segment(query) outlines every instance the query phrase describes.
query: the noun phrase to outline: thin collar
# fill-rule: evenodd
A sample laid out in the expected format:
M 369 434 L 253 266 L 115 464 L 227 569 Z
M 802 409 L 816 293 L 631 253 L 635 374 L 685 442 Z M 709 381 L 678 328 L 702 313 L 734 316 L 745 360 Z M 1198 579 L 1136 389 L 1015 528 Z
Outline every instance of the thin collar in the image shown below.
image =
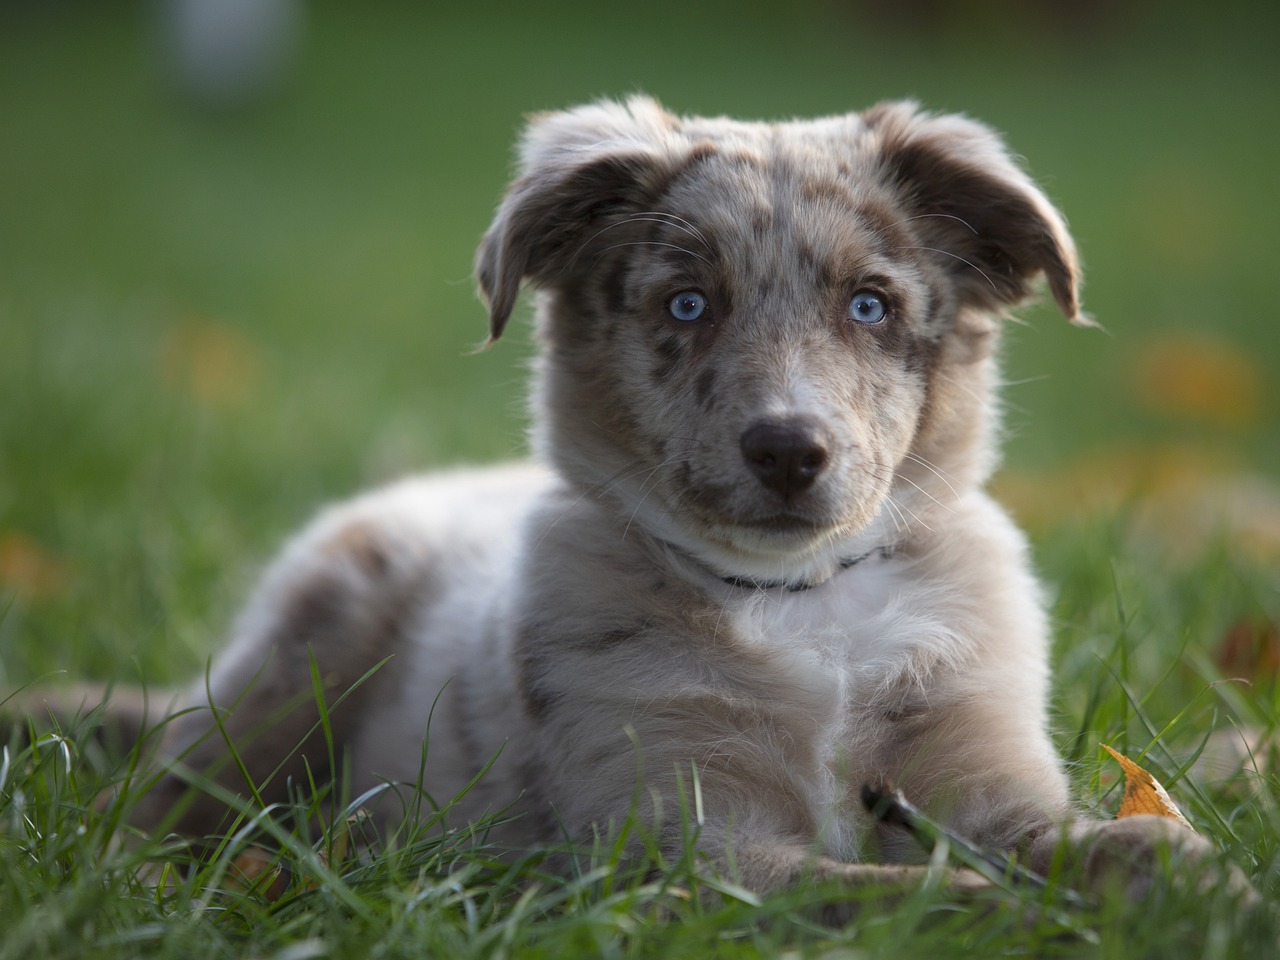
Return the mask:
M 783 589 L 793 593 L 806 591 L 822 585 L 831 578 L 816 581 L 758 580 L 753 577 L 720 577 L 723 582 L 732 586 L 746 589 L 759 590 Z M 889 544 L 874 548 L 860 555 L 840 561 L 836 573 L 850 568 L 866 560 L 877 557 L 881 560 L 889 560 L 896 554 L 897 544 Z

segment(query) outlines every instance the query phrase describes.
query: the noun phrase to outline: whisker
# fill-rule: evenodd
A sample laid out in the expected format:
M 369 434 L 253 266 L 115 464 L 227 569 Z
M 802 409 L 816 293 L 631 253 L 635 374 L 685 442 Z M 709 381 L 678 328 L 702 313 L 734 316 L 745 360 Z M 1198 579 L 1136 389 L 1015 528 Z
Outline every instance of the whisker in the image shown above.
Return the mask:
M 894 498 L 890 497 L 886 502 L 895 503 L 897 507 L 903 510 L 908 514 L 919 524 L 927 530 L 932 532 L 933 528 L 918 515 L 903 503 L 898 503 Z
M 632 464 L 603 480 L 588 486 L 552 521 L 537 542 L 539 546 L 553 528 L 566 516 L 585 500 L 591 497 L 598 497 L 607 489 L 616 483 L 626 474 L 635 469 L 636 464 Z
M 669 214 L 658 211 L 644 211 L 606 225 L 586 239 L 578 248 L 568 262 L 568 268 L 572 268 L 584 250 L 605 233 L 616 228 L 637 223 L 657 223 L 676 227 L 696 238 L 710 253 L 712 248 L 704 235 L 688 221 L 673 214 Z M 693 256 L 700 256 L 693 252 L 676 247 Z
M 1033 383 L 1042 382 L 1046 382 L 1052 379 L 1051 374 L 1041 374 L 1043 375 L 1030 376 L 1018 379 L 1003 379 L 999 382 L 998 386 L 1002 389 L 1009 387 L 1016 387 Z
M 970 261 L 952 252 L 938 248 L 926 246 L 914 246 L 906 249 L 924 250 L 951 257 L 964 263 L 980 274 L 988 283 L 997 294 L 999 294 L 999 289 L 986 272 Z
M 661 241 L 628 241 L 604 248 L 592 263 L 592 269 L 608 253 L 614 250 L 634 246 L 650 246 L 663 247 L 679 251 L 710 265 L 711 261 L 706 257 L 680 245 Z
M 597 239 L 605 233 L 618 227 L 626 225 L 633 222 L 631 217 L 623 220 L 618 221 L 608 224 L 586 239 L 578 248 L 570 259 L 567 266 L 571 268 L 576 262 L 581 253 Z
M 890 516 L 893 521 L 895 529 L 895 533 L 910 533 L 910 526 L 898 505 L 894 501 L 892 497 L 885 499 L 885 504 L 890 512 Z
M 898 478 L 907 482 L 927 498 L 950 512 L 955 513 L 954 507 L 942 501 L 930 492 L 908 477 L 898 474 Z
M 653 222 L 669 223 L 684 230 L 700 241 L 709 253 L 714 249 L 703 233 L 687 219 L 671 213 L 662 211 L 640 211 L 631 218 L 631 220 L 642 220 Z M 661 220 L 656 218 L 666 218 Z
M 950 376 L 942 369 L 938 369 L 935 374 L 939 380 L 943 381 L 948 386 L 959 390 L 965 394 L 969 398 L 981 403 L 986 401 L 986 394 L 975 389 L 964 382 L 956 379 Z
M 640 496 L 627 519 L 622 531 L 621 539 L 625 540 L 641 508 L 648 497 L 651 490 L 656 489 L 656 481 L 649 491 L 645 489 L 656 476 L 661 465 L 654 467 L 640 484 Z
M 622 536 L 625 539 L 640 510 L 643 506 L 649 495 L 656 487 L 655 479 L 663 467 L 688 460 L 690 458 L 678 457 L 668 457 L 660 463 L 652 467 L 645 478 L 641 483 L 639 488 L 640 496 L 631 512 L 623 529 Z M 655 483 L 647 491 L 646 488 L 651 482 Z
M 940 480 L 941 480 L 953 496 L 958 500 L 959 495 L 946 475 L 934 465 L 925 458 L 910 452 L 906 454 L 906 458 L 923 466 L 930 471 Z
M 598 498 L 606 494 L 612 493 L 621 484 L 643 474 L 648 474 L 650 478 L 662 465 L 649 465 L 641 461 L 637 461 L 629 467 L 594 485 L 591 490 L 592 494 Z M 648 477 L 641 485 L 648 482 Z
M 958 216 L 941 213 L 925 213 L 904 218 L 896 222 L 894 226 L 914 220 L 933 218 L 948 219 L 958 222 L 971 231 L 975 236 L 979 235 L 979 231 L 971 224 L 966 220 Z

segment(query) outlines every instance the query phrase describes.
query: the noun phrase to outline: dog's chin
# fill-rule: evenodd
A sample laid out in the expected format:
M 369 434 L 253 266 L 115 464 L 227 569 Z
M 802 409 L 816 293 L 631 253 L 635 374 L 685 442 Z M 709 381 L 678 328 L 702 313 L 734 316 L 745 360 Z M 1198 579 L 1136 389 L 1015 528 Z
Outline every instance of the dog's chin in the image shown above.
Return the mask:
M 856 531 L 842 524 L 816 522 L 812 519 L 782 514 L 765 518 L 756 518 L 738 523 L 709 525 L 702 530 L 702 539 L 725 550 L 748 564 L 761 563 L 772 569 L 804 566 Z
M 780 513 L 729 524 L 716 524 L 730 530 L 741 530 L 749 535 L 782 541 L 794 540 L 801 542 L 825 535 L 829 529 L 829 525 L 804 516 L 787 513 Z
M 883 546 L 883 533 L 877 520 L 880 512 L 879 491 L 862 491 L 866 495 L 823 500 L 818 498 L 786 506 L 758 502 L 738 510 L 717 509 L 724 497 L 665 497 L 659 489 L 631 490 L 624 484 L 615 484 L 611 492 L 618 497 L 628 518 L 628 529 L 638 528 L 696 560 L 712 572 L 723 577 L 771 580 L 823 580 L 849 558 Z
M 823 519 L 791 513 L 762 514 L 744 518 L 704 518 L 682 513 L 679 520 L 664 511 L 654 511 L 642 520 L 650 532 L 695 558 L 717 575 L 737 578 L 797 580 L 826 579 L 847 555 L 871 549 L 877 544 L 861 545 L 861 541 L 871 536 L 868 525 L 859 518 Z
M 769 581 L 821 582 L 838 570 L 848 556 L 864 553 L 874 548 L 868 539 L 870 532 L 862 525 L 833 523 L 820 525 L 812 521 L 780 516 L 732 526 L 719 526 L 704 533 L 700 550 L 694 550 L 706 563 L 723 576 Z

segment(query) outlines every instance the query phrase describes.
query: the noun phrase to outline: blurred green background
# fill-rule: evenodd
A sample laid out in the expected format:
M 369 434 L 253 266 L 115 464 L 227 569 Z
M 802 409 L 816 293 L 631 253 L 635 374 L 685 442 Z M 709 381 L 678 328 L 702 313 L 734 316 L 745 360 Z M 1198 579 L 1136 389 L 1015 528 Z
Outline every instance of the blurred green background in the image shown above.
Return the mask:
M 130 657 L 149 679 L 182 677 L 203 659 L 262 557 L 321 502 L 412 469 L 521 453 L 524 327 L 485 355 L 467 355 L 485 331 L 469 275 L 473 250 L 510 172 L 511 142 L 525 113 L 644 90 L 678 111 L 772 118 L 849 111 L 883 98 L 916 97 L 931 109 L 964 111 L 1001 129 L 1069 219 L 1087 265 L 1086 305 L 1109 332 L 1073 330 L 1047 307 L 1029 308 L 1007 338 L 1007 497 L 1042 536 L 1086 512 L 1149 497 L 1176 505 L 1150 522 L 1159 529 L 1185 524 L 1176 508 L 1219 509 L 1267 563 L 1280 554 L 1280 403 L 1276 298 L 1280 140 L 1280 5 L 1269 3 L 872 2 L 416 3 L 315 1 L 304 6 L 271 76 L 238 91 L 235 74 L 197 84 L 172 30 L 180 4 L 0 0 L 0 689 L 55 668 L 110 677 Z

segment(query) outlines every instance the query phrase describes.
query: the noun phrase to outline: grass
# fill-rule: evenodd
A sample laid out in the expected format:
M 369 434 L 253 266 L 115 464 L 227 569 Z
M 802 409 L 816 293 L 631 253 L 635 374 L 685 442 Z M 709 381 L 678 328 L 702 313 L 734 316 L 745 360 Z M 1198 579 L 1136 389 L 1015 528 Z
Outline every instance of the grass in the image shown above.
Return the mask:
M 516 455 L 522 448 L 520 336 L 479 357 L 465 356 L 484 331 L 468 278 L 471 253 L 508 173 L 509 143 L 522 113 L 644 88 L 681 110 L 764 116 L 841 111 L 885 97 L 916 95 L 932 108 L 965 110 L 1002 128 L 1068 214 L 1090 270 L 1085 300 L 1110 333 L 1081 334 L 1040 308 L 1009 333 L 1009 456 L 999 489 L 1033 531 L 1056 617 L 1055 726 L 1086 806 L 1113 811 L 1119 794 L 1098 742 L 1143 759 L 1198 827 L 1271 898 L 1280 887 L 1276 770 L 1215 784 L 1190 766 L 1212 731 L 1242 726 L 1274 745 L 1280 696 L 1275 674 L 1280 585 L 1280 397 L 1266 375 L 1277 348 L 1271 258 L 1278 243 L 1271 164 L 1280 146 L 1273 10 L 1114 4 L 1078 31 L 993 2 L 909 24 L 869 5 L 800 4 L 453 5 L 314 3 L 294 72 L 275 94 L 237 110 L 201 108 L 166 84 L 151 22 L 125 3 L 0 4 L 0 695 L 52 674 L 165 685 L 198 674 L 263 558 L 320 503 L 415 468 Z M 0 957 L 620 956 L 1267 956 L 1278 943 L 1274 919 L 1247 920 L 1223 900 L 1164 891 L 1141 910 L 1055 908 L 1037 925 L 1016 897 L 980 916 L 933 892 L 841 931 L 820 930 L 808 918 L 835 891 L 814 889 L 759 903 L 729 887 L 699 899 L 689 862 L 620 865 L 610 846 L 585 853 L 573 880 L 552 879 L 538 858 L 499 863 L 477 835 L 442 840 L 418 828 L 375 857 L 340 856 L 344 825 L 320 837 L 291 833 L 286 810 L 245 812 L 293 879 L 271 896 L 226 882 L 248 834 L 158 886 L 137 870 L 163 850 L 119 843 L 121 807 L 95 808 L 93 799 L 127 770 L 128 758 L 102 756 L 80 728 L 59 740 L 9 741 L 0 764 Z
M 105 785 L 119 782 L 128 762 L 103 758 L 84 746 L 91 741 L 75 729 L 24 748 L 11 741 L 0 778 L 0 957 L 424 956 L 473 957 L 607 956 L 909 956 L 1264 957 L 1280 940 L 1280 919 L 1246 914 L 1224 891 L 1201 896 L 1163 887 L 1141 908 L 1072 906 L 1064 890 L 1010 893 L 981 913 L 929 890 L 889 912 L 872 910 L 845 930 L 827 931 L 812 920 L 822 903 L 848 894 L 816 887 L 761 902 L 731 886 L 712 886 L 692 872 L 693 854 L 677 862 L 624 863 L 611 843 L 581 853 L 570 880 L 549 873 L 539 856 L 503 862 L 485 845 L 483 827 L 441 838 L 430 819 L 386 838 L 378 855 L 360 854 L 363 826 L 339 818 L 315 835 L 288 826 L 296 819 L 325 819 L 315 800 L 263 811 L 250 806 L 220 845 L 198 862 L 176 841 L 120 846 L 121 813 L 129 801 L 95 810 L 93 799 Z M 1268 892 L 1280 882 L 1280 786 L 1274 776 L 1245 775 L 1216 785 L 1186 773 L 1208 731 L 1230 719 L 1275 734 L 1280 696 L 1273 676 L 1248 689 L 1220 682 L 1219 674 L 1188 651 L 1189 638 L 1221 629 L 1221 615 L 1207 603 L 1170 602 L 1186 583 L 1167 585 L 1117 563 L 1111 590 L 1077 582 L 1065 587 L 1057 611 L 1071 622 L 1061 633 L 1059 688 L 1074 693 L 1062 702 L 1063 751 L 1073 758 L 1085 804 L 1113 811 L 1118 801 L 1113 769 L 1101 765 L 1097 743 L 1107 742 L 1143 762 L 1169 789 L 1193 824 Z M 247 846 L 278 852 L 284 878 L 265 877 L 259 887 L 235 877 Z M 1186 576 L 1216 576 L 1249 598 L 1247 584 L 1214 562 Z M 156 863 L 175 865 L 156 883 Z

